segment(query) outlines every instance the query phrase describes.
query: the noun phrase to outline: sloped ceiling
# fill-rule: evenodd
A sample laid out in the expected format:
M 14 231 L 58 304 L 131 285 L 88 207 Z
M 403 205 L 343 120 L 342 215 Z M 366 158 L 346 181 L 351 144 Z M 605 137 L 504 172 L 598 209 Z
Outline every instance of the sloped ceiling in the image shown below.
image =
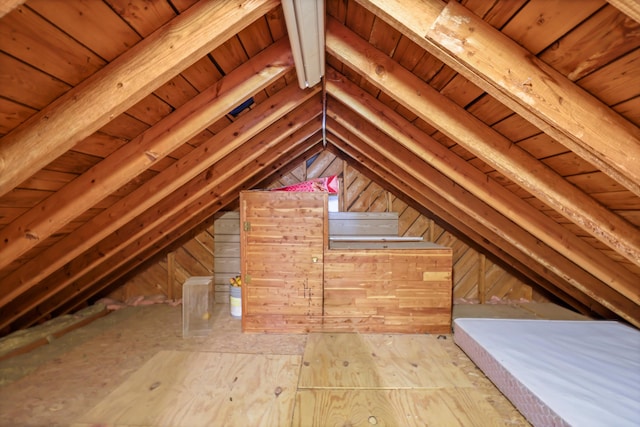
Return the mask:
M 331 150 L 386 187 L 424 210 L 579 310 L 603 317 L 618 317 L 640 327 L 640 7 L 632 0 L 531 1 L 327 0 L 326 73 L 323 83 L 302 91 L 298 86 L 279 0 L 225 2 L 186 0 L 31 0 L 4 2 L 0 22 L 0 292 L 0 332 L 30 325 L 49 315 L 69 311 L 209 221 L 213 214 L 236 200 L 238 193 L 323 150 Z M 253 104 L 236 117 L 229 112 L 250 98 Z

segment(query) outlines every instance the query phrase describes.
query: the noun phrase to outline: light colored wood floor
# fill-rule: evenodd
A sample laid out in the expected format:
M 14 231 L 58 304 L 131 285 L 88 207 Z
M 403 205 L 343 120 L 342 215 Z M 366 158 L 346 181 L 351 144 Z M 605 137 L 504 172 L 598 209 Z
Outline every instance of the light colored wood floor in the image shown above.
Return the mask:
M 127 308 L 110 314 L 29 353 L 0 362 L 0 426 L 166 425 L 175 426 L 221 425 L 226 426 L 408 426 L 417 425 L 454 426 L 529 426 L 527 422 L 454 343 L 450 335 L 331 334 L 289 335 L 241 334 L 240 321 L 230 317 L 227 305 L 217 305 L 214 314 L 214 328 L 207 337 L 182 339 L 181 307 L 157 305 Z

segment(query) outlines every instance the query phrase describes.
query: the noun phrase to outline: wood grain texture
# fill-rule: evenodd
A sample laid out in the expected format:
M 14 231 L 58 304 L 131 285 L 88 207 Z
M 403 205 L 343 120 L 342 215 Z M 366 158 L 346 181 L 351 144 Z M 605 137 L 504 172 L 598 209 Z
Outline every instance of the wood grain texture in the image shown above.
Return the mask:
M 452 296 L 451 269 L 451 249 L 441 249 L 393 249 L 379 250 L 357 249 L 329 249 L 325 254 L 324 263 L 324 301 L 325 329 L 331 326 L 369 332 L 402 332 L 404 326 L 408 332 L 448 333 L 450 326 L 450 314 Z
M 600 10 L 573 31 L 564 36 L 561 43 L 541 53 L 540 59 L 564 74 L 572 81 L 576 81 L 623 55 L 638 45 L 640 36 L 640 20 L 620 14 L 616 7 L 610 5 Z M 624 33 L 624 37 L 618 36 Z
M 353 131 L 357 131 L 349 122 L 353 123 L 363 117 L 388 135 L 392 135 L 394 140 L 370 131 L 359 130 L 360 137 L 372 146 L 389 153 L 387 157 L 399 154 L 399 148 L 393 148 L 396 141 L 444 175 L 465 187 L 479 199 L 475 202 L 465 195 L 466 202 L 462 203 L 462 195 L 452 198 L 453 203 L 459 203 L 463 208 L 472 212 L 482 210 L 477 201 L 491 201 L 491 206 L 499 210 L 505 217 L 518 224 L 529 233 L 539 234 L 548 245 L 605 282 L 616 276 L 619 282 L 630 284 L 635 281 L 634 274 L 620 269 L 618 265 L 602 255 L 597 249 L 552 220 L 547 215 L 532 209 L 530 204 L 522 200 L 511 191 L 505 188 L 495 179 L 489 179 L 481 172 L 434 141 L 426 146 L 421 142 L 430 140 L 429 136 L 411 125 L 390 109 L 343 78 L 338 74 L 329 70 L 328 74 L 331 78 L 327 85 L 328 91 L 344 104 L 349 105 L 354 112 L 329 104 L 330 115 Z M 416 165 L 417 159 L 408 158 L 404 161 L 412 167 L 418 177 L 421 173 L 429 177 L 430 186 L 437 188 L 440 193 L 446 194 L 447 183 L 437 184 L 436 174 L 427 172 L 426 167 Z M 535 253 L 539 245 L 535 242 L 527 252 L 535 259 L 552 269 L 555 257 L 548 257 L 543 261 Z M 511 227 L 510 222 L 498 221 L 493 228 L 499 233 L 506 233 Z M 486 214 L 478 219 L 483 223 L 490 217 Z M 376 119 L 381 114 L 385 116 L 385 120 Z
M 297 384 L 308 336 L 289 334 L 243 334 L 239 320 L 231 318 L 228 309 L 218 305 L 214 310 L 213 327 L 209 336 L 184 340 L 181 335 L 180 308 L 164 305 L 129 308 L 112 313 L 68 334 L 68 340 L 61 338 L 35 350 L 19 364 L 17 360 L 0 361 L 4 381 L 0 390 L 0 411 L 3 415 L 3 424 L 15 426 L 34 425 L 132 425 L 131 417 L 148 425 L 165 425 L 190 427 L 204 425 L 259 425 L 258 417 L 273 413 L 284 406 L 290 407 L 287 419 L 274 421 L 272 425 L 290 426 L 295 413 L 296 425 L 330 425 L 324 414 L 334 414 L 340 427 L 347 421 L 363 420 L 366 427 L 371 425 L 363 414 L 379 416 L 378 425 L 455 425 L 462 416 L 473 416 L 477 426 L 528 426 L 525 420 L 452 341 L 451 337 L 424 341 L 419 335 L 415 346 L 408 341 L 389 341 L 388 335 L 367 343 L 381 349 L 378 355 L 382 376 L 393 379 L 394 367 L 398 369 L 395 384 L 417 384 L 412 371 L 427 371 L 441 384 L 456 384 L 458 386 L 390 389 L 302 388 Z M 345 359 L 355 361 L 366 348 L 360 335 L 347 333 L 357 342 L 339 341 L 349 349 L 332 362 L 339 368 Z M 291 372 L 293 392 L 283 385 Z M 435 384 L 430 379 L 421 374 L 422 384 Z M 295 400 L 297 409 L 281 398 Z M 224 414 L 229 416 L 227 424 L 218 417 Z M 276 386 L 281 386 L 280 396 L 275 398 Z M 461 375 L 450 376 L 454 369 Z M 101 418 L 86 418 L 94 414 Z M 485 403 L 471 402 L 480 399 Z
M 271 127 L 266 133 L 252 139 L 254 149 L 236 151 L 222 159 L 213 175 L 217 178 L 212 180 L 207 172 L 202 173 L 197 179 L 190 182 L 184 190 L 198 200 L 181 198 L 184 205 L 177 206 L 165 200 L 159 209 L 169 212 L 175 210 L 174 217 L 154 225 L 153 229 L 147 231 L 133 225 L 140 231 L 146 232 L 143 246 L 125 240 L 119 243 L 127 248 L 125 252 L 131 257 L 139 256 L 147 259 L 157 253 L 159 246 L 166 241 L 173 242 L 181 236 L 180 226 L 190 229 L 211 219 L 215 208 L 221 204 L 230 203 L 240 189 L 244 188 L 237 182 L 238 172 L 253 178 L 253 185 L 257 185 L 264 177 L 257 168 L 245 166 L 252 165 L 259 159 L 260 162 L 289 162 L 311 149 L 307 138 L 310 133 L 314 133 L 319 120 L 301 125 L 296 131 L 287 126 L 289 132 L 279 133 L 279 137 L 271 137 Z M 136 265 L 126 264 L 124 260 L 118 256 L 113 263 L 94 265 L 92 270 L 83 276 L 83 282 L 102 278 L 111 273 L 121 276 Z M 289 150 L 288 157 L 276 161 L 275 156 L 281 156 L 283 151 Z M 209 192 L 203 190 L 201 186 L 203 182 L 207 182 Z M 84 261 L 95 263 L 96 259 L 90 257 Z M 122 232 L 126 237 L 131 232 Z M 210 194 L 218 194 L 213 199 Z M 111 252 L 112 257 L 119 252 Z M 280 127 L 276 123 L 275 130 Z M 185 226 L 182 221 L 188 221 Z
M 633 0 L 609 0 L 609 4 L 610 3 L 636 21 L 636 22 L 640 22 L 640 4 L 639 4 Z
M 448 333 L 450 326 L 451 292 L 451 250 L 446 248 L 365 250 L 361 249 L 327 249 L 326 234 L 327 213 L 326 194 L 255 191 L 241 193 L 241 259 L 243 282 L 243 330 L 265 330 L 273 332 L 290 329 L 289 323 L 298 324 L 304 315 L 313 317 L 313 322 L 305 329 L 316 330 L 320 317 L 322 330 L 356 330 L 372 332 L 417 332 Z M 277 323 L 284 320 L 286 324 L 280 330 Z M 270 325 L 266 324 L 270 314 L 274 315 Z M 261 325 L 257 325 L 255 316 L 260 316 Z
M 640 241 L 639 236 L 634 226 L 600 205 L 590 197 L 562 179 L 559 175 L 529 154 L 513 145 L 510 141 L 472 116 L 467 114 L 464 110 L 440 95 L 431 87 L 395 63 L 351 32 L 334 21 L 328 20 L 327 45 L 328 50 L 350 66 L 366 74 L 368 79 L 381 88 L 386 88 L 397 101 L 412 109 L 425 120 L 433 124 L 465 148 L 472 152 L 516 183 L 622 255 L 635 263 L 640 259 Z M 634 301 L 640 300 L 640 296 L 634 286 L 628 283 L 614 285 L 614 289 Z M 607 229 L 591 226 L 604 221 L 612 226 Z
M 451 364 L 432 364 L 429 360 L 446 360 L 446 355 L 438 343 L 437 335 L 409 334 L 368 334 L 323 332 L 309 334 L 304 354 L 298 387 L 302 389 L 322 389 L 326 388 L 341 389 L 402 389 L 454 387 L 467 387 L 471 385 L 458 368 Z
M 311 333 L 308 338 L 303 356 L 292 426 L 365 426 L 369 425 L 402 426 L 434 425 L 469 426 L 502 425 L 499 415 L 478 392 L 457 364 L 446 362 L 448 356 L 440 342 L 440 338 L 446 340 L 446 336 L 336 333 Z M 444 363 L 433 363 L 436 359 Z
M 542 130 L 598 167 L 636 194 L 640 194 L 640 177 L 634 165 L 640 158 L 637 141 L 640 137 L 638 129 L 620 117 L 604 104 L 551 68 L 539 61 L 528 51 L 459 4 L 450 2 L 436 17 L 434 7 L 443 5 L 439 0 L 427 2 L 392 2 L 368 1 L 366 7 L 383 14 L 385 19 L 398 24 L 404 34 Z M 584 3 L 594 11 L 603 4 L 599 1 Z M 573 106 L 571 114 L 563 114 L 567 102 Z M 623 147 L 636 146 L 629 152 Z M 615 133 L 618 137 L 611 139 L 611 133 Z M 501 52 L 497 56 L 491 52 Z M 609 129 L 606 134 L 601 129 Z
M 284 75 L 292 66 L 285 44 L 281 43 L 249 62 L 215 86 L 211 87 L 179 109 L 96 165 L 92 170 L 69 183 L 52 197 L 47 199 L 2 230 L 3 245 L 1 249 L 3 256 L 0 266 L 21 255 L 78 215 L 89 208 L 148 168 L 153 163 L 163 158 L 176 148 L 196 135 L 199 131 L 227 113 L 226 103 L 235 104 L 240 102 Z M 38 239 L 28 239 L 24 237 L 24 232 L 28 228 Z M 144 203 L 137 203 L 137 209 L 143 207 Z M 121 223 L 125 217 L 118 215 Z M 127 209 L 131 216 L 134 209 Z M 84 192 L 85 197 L 76 197 Z M 163 194 L 155 191 L 156 196 Z M 114 224 L 112 217 L 109 222 Z M 119 173 L 112 173 L 115 169 Z M 166 192 L 168 187 L 163 186 Z
M 293 409 L 296 387 L 297 374 L 300 364 L 300 356 L 168 351 L 160 351 L 99 404 L 78 419 L 77 423 L 89 423 L 105 425 L 230 425 L 273 426 L 286 424 Z
M 131 258 L 151 249 L 160 242 L 173 241 L 180 236 L 170 234 L 181 226 L 194 227 L 210 218 L 216 210 L 210 210 L 222 201 L 229 203 L 241 188 L 242 184 L 238 182 L 239 173 L 250 177 L 261 176 L 259 169 L 247 165 L 254 166 L 256 162 L 279 162 L 274 156 L 282 156 L 283 151 L 295 157 L 300 154 L 297 150 L 305 150 L 310 147 L 303 144 L 310 135 L 316 132 L 319 121 L 313 122 L 310 117 L 315 117 L 320 111 L 316 109 L 317 103 L 312 96 L 316 91 L 305 92 L 292 88 L 302 96 L 302 101 L 309 99 L 311 109 L 303 108 L 295 113 L 296 117 L 307 116 L 306 120 L 293 120 L 294 126 L 288 125 L 291 116 L 287 115 L 260 134 L 262 121 L 258 119 L 257 129 L 246 130 L 247 122 L 252 120 L 252 115 L 247 115 L 235 122 L 236 130 L 245 127 L 240 137 L 232 136 L 234 130 L 229 129 L 217 136 L 223 140 L 228 138 L 240 144 L 245 137 L 252 142 L 241 149 L 234 149 L 233 144 L 220 144 L 227 155 L 222 157 L 211 174 L 205 170 L 183 187 L 179 205 L 169 199 L 162 200 L 157 208 L 166 213 L 169 217 L 157 217 L 152 210 L 138 218 L 139 222 L 130 223 L 118 233 L 110 235 L 113 240 L 101 242 L 110 255 L 120 254 L 112 263 L 101 263 L 106 259 L 96 252 L 88 253 L 76 263 L 75 278 L 83 277 L 83 281 L 97 280 L 117 270 L 120 277 L 130 270 L 122 268 L 128 258 L 122 258 L 121 248 L 125 248 Z M 60 303 L 58 298 L 49 298 L 64 287 L 66 282 L 73 279 L 66 273 L 54 280 L 55 284 L 44 289 L 34 289 L 36 295 L 21 299 L 21 304 L 37 305 L 42 303 L 52 307 Z M 136 235 L 140 236 L 144 235 L 144 244 L 132 242 Z M 169 186 L 175 177 L 171 174 L 163 178 L 169 180 Z M 66 291 L 57 294 L 61 299 L 65 298 Z M 202 147 L 202 153 L 209 151 L 207 147 Z M 207 155 L 216 156 L 217 150 Z M 289 96 L 289 108 L 293 107 Z M 220 196 L 211 197 L 211 192 Z M 273 110 L 269 104 L 265 109 Z M 216 139 L 209 143 L 216 145 Z M 257 186 L 258 180 L 251 184 Z M 155 191 L 154 187 L 146 191 Z M 283 125 L 287 130 L 281 131 Z M 98 292 L 101 288 L 92 290 Z
M 368 427 L 372 425 L 417 427 L 426 425 L 460 427 L 473 426 L 477 427 L 506 425 L 494 408 L 493 409 L 480 393 L 471 388 L 443 388 L 441 389 L 416 390 L 301 390 L 296 395 L 296 403 L 292 426 L 301 427 L 330 427 L 354 426 Z
M 386 180 L 400 194 L 406 194 L 410 197 L 421 201 L 440 217 L 464 232 L 468 236 L 475 236 L 474 241 L 485 241 L 484 248 L 504 257 L 503 251 L 514 244 L 501 236 L 504 227 L 513 228 L 508 222 L 500 221 L 500 227 L 486 226 L 484 222 L 490 210 L 477 208 L 486 216 L 477 217 L 467 208 L 479 202 L 471 200 L 461 204 L 469 195 L 462 191 L 456 192 L 457 196 L 448 200 L 443 195 L 446 191 L 432 191 L 425 182 L 439 181 L 437 174 L 429 173 L 422 168 L 415 169 L 416 159 L 411 156 L 407 159 L 407 154 L 401 147 L 390 144 L 393 150 L 376 148 L 379 152 L 370 148 L 380 146 L 379 141 L 385 141 L 384 135 L 372 129 L 367 132 L 367 142 L 362 140 L 333 120 L 329 120 L 328 124 L 331 131 L 329 140 L 339 148 L 343 154 L 353 159 L 359 170 L 375 179 Z M 550 286 L 554 293 L 564 292 L 564 298 L 575 298 L 578 305 L 589 304 L 586 298 L 549 272 L 545 267 L 518 255 L 518 251 L 508 250 L 513 257 L 510 261 L 526 271 L 531 269 L 550 282 L 542 282 L 542 286 Z M 552 251 L 543 256 L 562 264 L 561 269 L 570 269 L 572 279 L 579 277 L 582 283 L 592 283 L 593 277 L 587 275 L 575 266 L 559 258 Z M 599 294 L 608 293 L 607 299 L 618 300 L 621 304 L 618 309 L 626 312 L 625 316 L 633 319 L 634 307 L 628 301 L 620 300 L 618 296 L 607 287 L 598 284 Z M 330 104 L 329 115 L 337 120 L 347 116 L 349 112 Z M 532 247 L 539 247 L 539 241 L 521 233 L 523 239 Z M 601 307 L 597 310 L 605 315 L 607 311 Z M 478 222 L 470 222 L 470 214 Z M 486 242 L 496 242 L 496 246 L 486 244 Z M 461 222 L 474 223 L 472 227 Z M 475 234 L 480 233 L 487 237 L 480 237 Z M 330 137 L 335 133 L 339 138 Z M 540 247 L 535 252 L 546 248 Z M 589 306 L 592 311 L 594 306 Z
M 229 279 L 239 275 L 241 271 L 240 256 L 240 216 L 238 211 L 226 211 L 215 214 L 214 229 L 214 265 L 213 265 L 216 302 L 229 304 Z
M 109 122 L 114 116 L 123 112 L 145 96 L 148 89 L 157 87 L 194 62 L 259 16 L 277 5 L 274 1 L 248 2 L 243 9 L 221 3 L 200 4 L 181 15 L 169 26 L 139 43 L 95 74 L 85 80 L 73 90 L 59 98 L 21 127 L 4 138 L 0 158 L 0 169 L 2 176 L 0 183 L 0 194 L 4 194 L 47 164 L 49 160 L 63 153 L 81 140 Z M 67 119 L 74 124 L 79 116 L 83 121 L 76 126 L 68 126 Z M 129 73 L 132 68 L 140 71 L 136 73 Z M 23 165 L 16 169 L 15 164 Z
M 255 330 L 254 315 L 267 319 L 269 314 L 274 314 L 270 327 L 271 332 L 278 331 L 280 321 L 288 323 L 287 316 L 297 319 L 320 316 L 322 312 L 323 255 L 327 242 L 327 193 L 250 191 L 240 193 L 241 249 L 241 267 L 244 286 L 242 290 L 243 320 L 243 330 Z

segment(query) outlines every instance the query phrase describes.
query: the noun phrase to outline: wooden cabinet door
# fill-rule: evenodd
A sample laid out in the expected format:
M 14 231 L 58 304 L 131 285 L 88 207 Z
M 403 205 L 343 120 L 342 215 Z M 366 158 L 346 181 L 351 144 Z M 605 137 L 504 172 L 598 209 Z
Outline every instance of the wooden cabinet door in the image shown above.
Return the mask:
M 321 322 L 323 307 L 323 254 L 326 243 L 327 193 L 248 191 L 240 194 L 241 248 L 241 264 L 243 283 L 243 331 L 286 332 L 307 332 L 311 323 Z

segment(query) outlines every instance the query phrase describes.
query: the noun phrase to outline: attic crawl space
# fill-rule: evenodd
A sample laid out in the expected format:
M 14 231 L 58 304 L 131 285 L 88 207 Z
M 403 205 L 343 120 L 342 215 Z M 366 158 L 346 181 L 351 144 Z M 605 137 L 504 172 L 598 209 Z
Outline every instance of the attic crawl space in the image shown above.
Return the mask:
M 490 376 L 487 365 L 469 355 L 475 337 L 456 343 L 456 320 L 464 317 L 614 324 L 636 333 L 640 326 L 640 5 L 634 0 L 5 0 L 0 4 L 0 346 L 26 335 L 30 338 L 0 350 L 0 425 L 208 425 L 214 412 L 232 425 L 324 425 L 329 418 L 356 425 L 421 425 L 449 419 L 451 425 L 546 425 L 527 412 Z M 176 366 L 198 366 L 212 377 L 211 384 L 225 383 L 224 393 L 204 383 L 194 388 L 217 398 L 216 406 L 172 389 L 161 395 L 172 403 L 170 413 L 115 410 L 135 401 L 143 406 L 168 389 L 199 380 Z M 183 338 L 184 300 L 189 278 L 207 278 L 204 336 Z M 230 283 L 238 276 L 242 285 L 241 316 L 230 316 Z M 330 192 L 281 191 L 304 182 L 336 181 Z M 424 372 L 424 360 L 444 360 L 441 371 Z M 520 326 L 488 326 L 522 338 Z M 82 375 L 55 376 L 56 363 Z M 272 412 L 252 412 L 248 408 L 275 405 Z M 548 409 L 570 426 L 560 407 Z M 231 379 L 215 367 L 231 366 Z M 488 414 L 481 422 L 469 414 Z M 463 398 L 446 391 L 463 390 Z

